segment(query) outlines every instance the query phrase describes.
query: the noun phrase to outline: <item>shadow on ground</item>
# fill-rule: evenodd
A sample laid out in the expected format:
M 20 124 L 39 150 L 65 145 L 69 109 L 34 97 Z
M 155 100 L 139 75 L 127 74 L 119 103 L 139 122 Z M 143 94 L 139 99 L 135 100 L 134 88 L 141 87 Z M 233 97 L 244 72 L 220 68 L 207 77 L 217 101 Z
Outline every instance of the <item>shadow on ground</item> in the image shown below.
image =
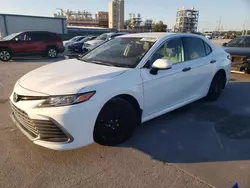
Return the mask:
M 62 55 L 58 56 L 57 58 L 51 59 L 50 59 L 46 57 L 35 56 L 27 57 L 17 57 L 13 58 L 11 62 L 13 63 L 17 62 L 26 63 L 35 63 L 33 62 L 42 63 L 51 63 L 60 61 L 65 59 L 66 58 Z
M 14 62 L 28 63 L 32 63 L 36 62 L 41 63 L 51 63 L 60 61 L 66 59 L 70 59 L 67 57 L 74 57 L 74 58 L 78 56 L 79 55 L 80 55 L 79 53 L 75 53 L 70 51 L 67 51 L 61 54 L 59 54 L 57 58 L 51 59 L 46 57 L 36 56 L 19 57 L 13 57 L 13 60 L 10 62 L 16 63 Z
M 250 90 L 250 82 L 231 82 L 228 86 L 224 93 L 217 102 L 209 103 L 203 100 L 196 102 L 155 119 L 140 126 L 132 138 L 127 143 L 120 145 L 123 147 L 130 147 L 141 151 L 149 155 L 154 159 L 171 163 L 188 163 L 211 162 L 221 161 L 244 160 L 250 160 L 250 102 L 249 98 Z

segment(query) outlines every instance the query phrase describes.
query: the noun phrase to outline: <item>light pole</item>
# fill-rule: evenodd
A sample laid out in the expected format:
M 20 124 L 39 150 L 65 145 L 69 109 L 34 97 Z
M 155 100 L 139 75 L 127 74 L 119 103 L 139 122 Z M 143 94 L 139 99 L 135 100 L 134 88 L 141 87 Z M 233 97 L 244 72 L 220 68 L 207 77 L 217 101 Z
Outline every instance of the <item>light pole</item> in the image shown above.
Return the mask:
M 247 34 L 246 26 L 247 24 L 247 15 L 245 18 L 244 27 L 242 33 L 243 36 Z

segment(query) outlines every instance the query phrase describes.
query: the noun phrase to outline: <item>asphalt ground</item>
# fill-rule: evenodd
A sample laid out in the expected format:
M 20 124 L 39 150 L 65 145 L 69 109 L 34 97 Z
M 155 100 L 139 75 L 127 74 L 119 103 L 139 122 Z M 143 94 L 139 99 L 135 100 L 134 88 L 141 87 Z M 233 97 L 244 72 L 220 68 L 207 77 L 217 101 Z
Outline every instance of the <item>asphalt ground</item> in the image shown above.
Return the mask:
M 240 188 L 250 188 L 250 102 L 249 98 L 250 90 L 250 75 L 233 74 L 230 82 L 219 100 L 211 103 L 201 100 L 150 121 L 141 125 L 129 141 L 116 147 L 105 147 L 94 143 L 80 149 L 69 151 L 54 151 L 35 145 L 22 134 L 10 119 L 9 115 L 11 110 L 7 99 L 17 78 L 28 71 L 48 63 L 47 60 L 23 60 L 19 59 L 8 64 L 0 63 L 0 112 L 0 187 L 6 188 L 13 187 L 24 188 L 35 187 L 39 188 L 90 187 L 96 188 L 109 187 L 120 188 L 124 187 L 175 188 L 207 188 L 211 187 L 230 188 L 237 182 Z

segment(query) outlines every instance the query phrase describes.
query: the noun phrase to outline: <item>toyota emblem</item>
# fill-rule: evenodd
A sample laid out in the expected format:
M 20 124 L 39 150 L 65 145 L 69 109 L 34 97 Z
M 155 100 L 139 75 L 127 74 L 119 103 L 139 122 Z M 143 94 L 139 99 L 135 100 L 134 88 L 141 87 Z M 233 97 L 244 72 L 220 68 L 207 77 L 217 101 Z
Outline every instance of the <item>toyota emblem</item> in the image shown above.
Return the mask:
M 19 100 L 19 98 L 17 94 L 15 93 L 14 92 L 13 97 L 14 102 L 18 102 Z

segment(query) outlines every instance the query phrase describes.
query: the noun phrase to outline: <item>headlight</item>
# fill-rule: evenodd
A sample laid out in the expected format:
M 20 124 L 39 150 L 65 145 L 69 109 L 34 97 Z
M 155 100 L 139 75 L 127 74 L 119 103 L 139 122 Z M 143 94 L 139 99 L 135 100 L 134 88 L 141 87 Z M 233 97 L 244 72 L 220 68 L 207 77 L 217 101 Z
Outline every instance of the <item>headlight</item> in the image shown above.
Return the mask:
M 36 107 L 39 107 L 37 108 L 48 107 L 53 107 L 66 106 L 81 103 L 86 101 L 90 99 L 95 93 L 95 91 L 93 91 L 91 92 L 85 93 L 72 95 L 56 96 L 52 96 L 48 98 Z

